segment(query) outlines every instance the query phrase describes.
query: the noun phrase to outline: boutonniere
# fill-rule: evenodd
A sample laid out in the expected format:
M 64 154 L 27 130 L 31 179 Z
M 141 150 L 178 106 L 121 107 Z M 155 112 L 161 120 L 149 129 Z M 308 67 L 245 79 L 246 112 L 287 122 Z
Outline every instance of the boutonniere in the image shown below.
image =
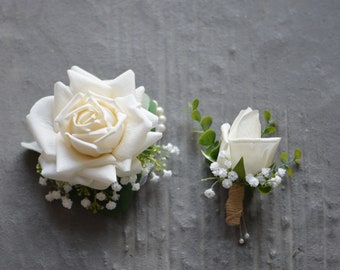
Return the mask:
M 272 119 L 271 113 L 267 110 L 264 110 L 263 115 L 267 126 L 262 130 L 258 110 L 253 110 L 249 108 L 241 110 L 231 125 L 227 123 L 221 124 L 221 137 L 217 140 L 216 131 L 210 127 L 214 119 L 210 116 L 202 116 L 198 108 L 199 104 L 199 100 L 195 99 L 189 105 L 191 112 L 192 119 L 199 124 L 200 129 L 193 131 L 199 133 L 198 144 L 203 148 L 201 152 L 209 164 L 212 176 L 207 178 L 202 179 L 202 181 L 211 181 L 212 183 L 210 188 L 204 191 L 204 195 L 209 198 L 215 197 L 215 193 L 214 189 L 216 185 L 220 185 L 224 188 L 229 190 L 228 197 L 226 204 L 226 224 L 240 226 L 240 241 L 241 245 L 250 236 L 245 227 L 245 233 L 242 233 L 241 224 L 241 220 L 243 217 L 243 202 L 246 188 L 250 189 L 252 192 L 256 190 L 264 194 L 268 194 L 274 188 L 278 186 L 286 175 L 293 176 L 292 166 L 299 166 L 302 155 L 301 149 L 297 148 L 294 150 L 293 157 L 289 157 L 287 152 L 282 152 L 279 157 L 279 161 L 276 160 L 276 153 L 278 149 L 281 138 L 267 136 L 276 132 L 276 121 Z
M 46 197 L 47 201 L 60 200 L 65 208 L 71 208 L 73 202 L 77 201 L 84 207 L 94 212 L 103 211 L 118 211 L 125 210 L 134 191 L 138 191 L 143 183 L 149 178 L 156 181 L 160 175 L 171 176 L 172 172 L 166 169 L 166 158 L 170 154 L 179 152 L 178 148 L 172 144 L 162 145 L 156 143 L 162 138 L 165 127 L 166 118 L 163 109 L 158 106 L 157 102 L 146 95 L 144 87 L 135 87 L 135 74 L 130 70 L 111 80 L 102 80 L 78 67 L 74 66 L 68 72 L 69 86 L 57 81 L 54 87 L 54 95 L 42 98 L 35 103 L 27 116 L 28 126 L 36 141 L 30 143 L 22 143 L 22 146 L 40 153 L 37 166 L 37 170 L 40 175 L 39 184 L 49 187 Z

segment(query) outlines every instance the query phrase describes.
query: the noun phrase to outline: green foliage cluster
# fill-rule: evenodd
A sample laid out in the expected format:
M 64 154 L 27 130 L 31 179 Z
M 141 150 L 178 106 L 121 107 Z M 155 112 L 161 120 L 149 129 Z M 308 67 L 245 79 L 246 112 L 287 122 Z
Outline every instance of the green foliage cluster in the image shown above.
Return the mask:
M 216 161 L 219 151 L 220 145 L 220 141 L 216 139 L 216 134 L 215 130 L 211 128 L 213 121 L 212 116 L 208 115 L 202 117 L 199 108 L 198 110 L 199 103 L 199 99 L 195 99 L 190 103 L 188 105 L 191 110 L 191 118 L 198 123 L 201 129 L 199 130 L 194 130 L 194 132 L 199 134 L 198 143 L 203 148 L 202 152 L 206 159 L 211 162 Z

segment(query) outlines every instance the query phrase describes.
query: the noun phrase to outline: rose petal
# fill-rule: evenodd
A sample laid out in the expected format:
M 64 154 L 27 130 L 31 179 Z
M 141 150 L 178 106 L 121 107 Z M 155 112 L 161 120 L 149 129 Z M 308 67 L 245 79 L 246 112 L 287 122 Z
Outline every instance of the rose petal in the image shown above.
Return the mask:
M 141 162 L 136 158 L 132 159 L 128 159 L 121 161 L 117 161 L 116 164 L 117 176 L 121 177 L 135 175 L 141 173 L 142 169 Z
M 234 167 L 243 156 L 246 174 L 255 174 L 259 172 L 262 168 L 266 168 L 271 166 L 281 138 L 277 137 L 272 138 L 261 138 L 239 139 L 229 139 L 229 144 L 232 163 Z
M 106 83 L 110 86 L 111 90 L 109 97 L 115 98 L 116 97 L 121 97 L 132 94 L 135 94 L 135 75 L 133 71 L 132 70 L 128 70 L 116 78 L 112 80 L 103 81 Z
M 138 152 L 140 153 L 142 152 L 150 146 L 154 144 L 159 140 L 161 139 L 163 134 L 160 132 L 148 132 L 146 136 L 145 140 L 140 146 Z
M 253 110 L 250 108 L 245 109 L 247 110 L 241 110 L 241 111 L 234 121 L 230 129 L 229 136 L 229 138 L 260 138 L 261 136 L 261 125 L 259 119 L 259 114 L 257 110 Z
M 46 154 L 50 155 L 55 155 L 56 147 L 54 126 L 53 123 L 53 96 L 49 96 L 43 98 L 39 100 L 34 104 L 26 118 L 29 127 L 32 133 L 38 144 Z
M 118 107 L 120 107 L 127 116 L 127 119 L 124 132 L 122 139 L 120 143 L 113 152 L 114 156 L 121 160 L 135 156 L 140 153 L 140 146 L 144 144 L 147 134 L 153 126 L 153 122 L 149 119 L 150 115 L 145 113 L 145 109 L 141 108 L 141 105 L 136 100 L 133 95 L 129 95 L 124 97 L 116 98 L 116 102 Z
M 71 89 L 74 94 L 82 92 L 83 93 L 93 92 L 104 96 L 110 96 L 111 92 L 111 90 L 110 86 L 105 83 L 101 80 L 93 76 L 92 77 L 86 76 L 73 70 L 68 70 L 68 74 L 70 82 L 70 87 Z
M 36 143 L 38 142 L 33 141 L 35 142 L 28 142 L 30 143 L 25 142 L 21 142 L 21 146 L 29 150 L 32 150 L 36 152 L 41 153 L 42 151 L 41 147 Z
M 54 86 L 54 117 L 56 117 L 60 112 L 72 98 L 73 95 L 69 87 L 65 85 L 61 82 L 57 82 Z
M 66 146 L 59 134 L 57 141 L 57 154 L 56 158 L 57 170 L 59 172 L 68 172 L 68 171 L 72 172 L 76 171 L 77 172 L 85 168 L 92 167 L 102 166 L 115 163 L 114 157 L 110 154 L 105 154 L 100 156 L 96 158 L 89 156 L 81 154 L 71 148 Z
M 138 87 L 135 91 L 135 95 L 138 102 L 142 103 L 143 97 L 144 97 L 145 89 L 143 86 Z M 147 107 L 146 109 L 148 109 Z
M 222 132 L 221 138 L 222 136 L 221 143 L 219 153 L 220 153 L 223 151 L 225 151 L 227 154 L 226 158 L 229 159 L 230 161 L 230 151 L 228 145 L 228 139 L 230 127 L 231 126 L 227 123 L 226 123 L 221 126 L 221 134 Z M 218 155 L 217 162 L 221 165 L 225 159 L 225 158 L 221 158 L 220 155 Z
M 90 187 L 90 188 L 99 189 L 105 189 L 111 185 L 112 183 L 116 182 L 116 170 L 114 165 L 113 164 L 109 164 L 109 165 L 102 166 L 100 167 L 86 168 L 79 172 L 77 176 L 81 176 L 84 179 L 88 179 L 88 181 L 86 185 Z

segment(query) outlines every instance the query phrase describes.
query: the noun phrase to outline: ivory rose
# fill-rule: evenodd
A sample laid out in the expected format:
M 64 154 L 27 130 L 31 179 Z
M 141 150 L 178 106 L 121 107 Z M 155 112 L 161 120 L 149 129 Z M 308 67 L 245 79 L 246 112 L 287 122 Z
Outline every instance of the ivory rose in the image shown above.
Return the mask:
M 262 168 L 266 168 L 271 165 L 281 139 L 280 137 L 265 138 L 261 138 L 261 126 L 259 118 L 259 112 L 248 107 L 246 110 L 242 110 L 236 118 L 231 126 L 227 122 L 221 126 L 222 136 L 220 150 L 217 161 L 220 163 L 224 162 L 225 158 L 231 161 L 233 168 L 237 163 L 243 156 L 245 170 L 246 174 L 252 174 L 254 175 L 259 172 Z
M 144 93 L 144 87 L 135 88 L 135 79 L 133 71 L 129 70 L 113 80 L 102 80 L 74 65 L 68 72 L 69 82 L 69 87 L 58 81 L 54 87 L 54 96 L 48 96 L 41 99 L 34 104 L 27 116 L 28 125 L 39 146 L 34 148 L 34 144 L 23 144 L 28 148 L 34 149 L 40 152 L 39 162 L 42 168 L 42 175 L 47 178 L 64 181 L 73 184 L 80 184 L 96 189 L 105 189 L 117 181 L 117 177 L 130 176 L 140 173 L 142 169 L 141 164 L 137 157 L 142 152 L 161 138 L 163 133 L 152 131 L 158 123 L 158 117 L 141 106 Z

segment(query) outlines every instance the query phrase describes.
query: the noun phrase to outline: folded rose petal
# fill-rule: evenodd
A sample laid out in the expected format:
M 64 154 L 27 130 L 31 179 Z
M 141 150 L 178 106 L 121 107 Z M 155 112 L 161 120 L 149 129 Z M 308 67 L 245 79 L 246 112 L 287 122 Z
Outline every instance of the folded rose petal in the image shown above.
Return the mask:
M 229 138 L 260 138 L 261 136 L 261 125 L 259 119 L 259 112 L 248 107 L 246 110 L 242 110 L 236 118 L 231 126 L 229 133 Z
M 232 163 L 234 167 L 243 156 L 244 162 L 245 170 L 247 174 L 255 174 L 259 172 L 263 168 L 268 168 L 272 163 L 279 144 L 281 138 L 276 137 L 272 138 L 236 139 L 229 139 L 229 144 Z
M 30 129 L 32 133 L 38 144 L 46 154 L 51 155 L 56 155 L 56 146 L 55 137 L 56 135 L 54 130 L 53 117 L 53 96 L 49 96 L 41 99 L 36 102 L 31 109 L 29 114 L 27 116 L 27 122 Z
M 71 69 L 72 70 L 68 70 L 68 74 L 70 82 L 70 87 L 72 90 L 74 94 L 79 93 L 88 93 L 89 91 L 99 94 L 97 95 L 109 96 L 111 93 L 111 87 L 105 83 L 101 80 L 93 76 L 90 77 Z
M 106 83 L 110 86 L 111 90 L 110 95 L 107 96 L 113 98 L 117 97 L 121 97 L 132 94 L 135 95 L 135 75 L 133 71 L 132 70 L 128 70 L 116 78 L 112 80 L 108 80 L 104 82 Z

